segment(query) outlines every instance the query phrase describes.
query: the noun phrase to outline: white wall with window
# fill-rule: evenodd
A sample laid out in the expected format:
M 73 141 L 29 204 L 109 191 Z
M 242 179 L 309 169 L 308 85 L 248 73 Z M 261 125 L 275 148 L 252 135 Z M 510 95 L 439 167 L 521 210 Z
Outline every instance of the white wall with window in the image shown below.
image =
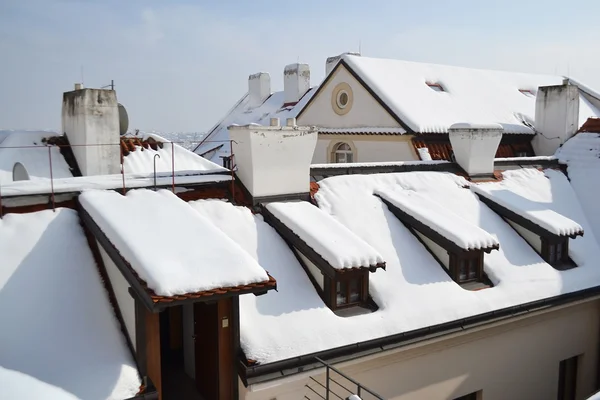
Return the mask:
M 335 145 L 334 147 L 332 161 L 335 163 L 350 163 L 354 162 L 354 153 L 351 147 L 348 143 L 341 142 Z

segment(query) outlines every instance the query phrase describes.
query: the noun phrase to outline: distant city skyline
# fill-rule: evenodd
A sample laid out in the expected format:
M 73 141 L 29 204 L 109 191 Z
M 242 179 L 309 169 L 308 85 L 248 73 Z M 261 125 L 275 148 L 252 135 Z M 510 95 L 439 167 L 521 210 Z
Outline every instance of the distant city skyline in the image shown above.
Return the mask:
M 306 0 L 302 2 L 249 1 L 223 1 L 217 2 L 182 0 L 168 2 L 155 0 L 102 1 L 82 0 L 1 0 L 0 9 L 0 129 L 60 129 L 61 94 L 83 78 L 86 87 L 101 87 L 114 79 L 119 100 L 128 110 L 131 129 L 177 132 L 205 132 L 247 91 L 247 75 L 261 71 L 270 72 L 273 91 L 283 89 L 283 66 L 299 61 L 310 64 L 312 85 L 319 84 L 325 73 L 325 58 L 347 51 L 358 51 L 360 46 L 363 55 L 470 67 L 565 75 L 566 74 L 600 92 L 600 54 L 597 50 L 600 25 L 587 22 L 600 12 L 600 2 L 590 0 L 556 1 L 525 1 L 507 0 L 493 4 L 475 0 L 437 1 L 328 1 Z

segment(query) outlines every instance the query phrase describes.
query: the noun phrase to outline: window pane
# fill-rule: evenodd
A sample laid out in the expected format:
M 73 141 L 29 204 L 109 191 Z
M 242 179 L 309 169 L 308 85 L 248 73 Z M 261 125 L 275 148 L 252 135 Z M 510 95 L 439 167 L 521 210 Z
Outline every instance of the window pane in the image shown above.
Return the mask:
M 345 163 L 346 161 L 346 155 L 343 153 L 336 153 L 335 156 L 335 162 L 338 163 Z
M 562 243 L 556 245 L 556 261 L 558 261 L 562 260 L 563 256 L 563 247 Z
M 346 156 L 346 162 L 348 163 L 352 163 L 353 161 L 353 154 L 351 153 L 347 153 Z
M 473 259 L 469 260 L 469 267 L 468 278 L 471 279 L 476 279 L 477 277 L 477 271 L 478 263 L 478 259 L 474 258 L 476 259 Z
M 552 244 L 549 244 L 548 247 L 549 257 L 549 261 L 550 263 L 554 263 L 556 260 L 556 245 Z
M 349 289 L 350 303 L 360 302 L 360 290 L 359 279 L 353 279 L 349 281 Z
M 336 303 L 339 307 L 339 305 L 343 305 L 348 303 L 346 293 L 346 283 L 342 284 L 339 280 L 336 284 Z
M 458 261 L 459 271 L 459 280 L 466 280 L 467 278 L 467 261 L 463 259 Z

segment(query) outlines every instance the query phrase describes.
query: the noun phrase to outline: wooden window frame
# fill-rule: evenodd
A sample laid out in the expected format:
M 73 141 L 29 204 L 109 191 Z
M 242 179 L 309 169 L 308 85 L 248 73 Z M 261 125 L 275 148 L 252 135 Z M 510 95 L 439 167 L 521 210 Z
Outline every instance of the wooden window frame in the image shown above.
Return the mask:
M 368 270 L 361 269 L 357 270 L 353 270 L 336 274 L 335 279 L 324 275 L 325 300 L 330 309 L 334 310 L 347 308 L 357 306 L 366 305 L 368 300 L 369 274 Z M 359 298 L 358 301 L 350 302 L 350 298 L 349 281 L 353 280 L 358 279 Z M 347 302 L 339 305 L 337 303 L 337 283 L 339 282 L 344 285 L 346 290 L 346 296 Z
M 557 400 L 573 400 L 576 398 L 577 388 L 579 356 L 575 356 L 561 361 L 559 365 L 559 372 L 558 387 Z M 566 381 L 570 380 L 570 382 Z
M 569 248 L 569 238 L 567 237 L 552 238 L 546 237 L 541 237 L 541 255 L 544 260 L 548 263 L 553 266 L 559 266 L 569 262 L 569 258 L 568 254 Z M 559 247 L 561 249 L 561 253 L 560 258 L 553 257 L 552 249 L 555 255 Z
M 450 275 L 454 281 L 460 284 L 476 281 L 480 282 L 483 281 L 483 257 L 484 259 L 483 251 L 470 251 L 472 252 L 454 253 L 449 253 L 449 269 Z M 475 277 L 470 277 L 470 268 L 468 268 L 465 279 L 461 279 L 460 274 L 460 268 L 461 262 L 468 262 L 468 266 L 475 269 Z

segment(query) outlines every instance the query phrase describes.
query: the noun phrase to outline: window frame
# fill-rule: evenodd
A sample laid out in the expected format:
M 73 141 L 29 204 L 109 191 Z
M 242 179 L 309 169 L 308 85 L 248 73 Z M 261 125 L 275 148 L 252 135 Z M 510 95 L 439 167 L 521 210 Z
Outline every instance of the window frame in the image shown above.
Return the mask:
M 369 270 L 360 269 L 337 273 L 335 278 L 324 276 L 325 300 L 330 309 L 334 310 L 364 305 L 366 305 L 368 298 L 369 274 Z M 357 287 L 359 296 L 357 301 L 350 302 L 350 281 L 357 280 Z M 346 302 L 342 304 L 338 304 L 337 299 L 337 287 L 338 283 L 345 288 L 346 298 Z
M 452 278 L 456 283 L 461 284 L 476 281 L 481 282 L 483 279 L 483 251 L 473 251 L 471 252 L 456 253 L 454 252 L 448 252 L 449 256 L 449 272 Z M 467 270 L 465 279 L 461 279 L 461 263 L 467 263 Z M 472 271 L 474 272 L 474 277 L 469 273 Z
M 345 142 L 339 142 L 334 145 L 332 154 L 333 156 L 333 163 L 350 163 L 354 162 L 354 151 L 349 143 Z M 344 161 L 338 161 L 338 155 L 344 155 Z M 341 149 L 342 146 L 347 146 L 347 149 Z M 350 159 L 348 162 L 348 155 Z
M 569 252 L 569 237 L 548 238 L 550 237 L 541 237 L 541 250 L 540 254 L 546 262 L 554 267 L 560 267 L 570 263 Z M 557 251 L 560 247 L 560 258 L 552 255 L 556 255 Z

